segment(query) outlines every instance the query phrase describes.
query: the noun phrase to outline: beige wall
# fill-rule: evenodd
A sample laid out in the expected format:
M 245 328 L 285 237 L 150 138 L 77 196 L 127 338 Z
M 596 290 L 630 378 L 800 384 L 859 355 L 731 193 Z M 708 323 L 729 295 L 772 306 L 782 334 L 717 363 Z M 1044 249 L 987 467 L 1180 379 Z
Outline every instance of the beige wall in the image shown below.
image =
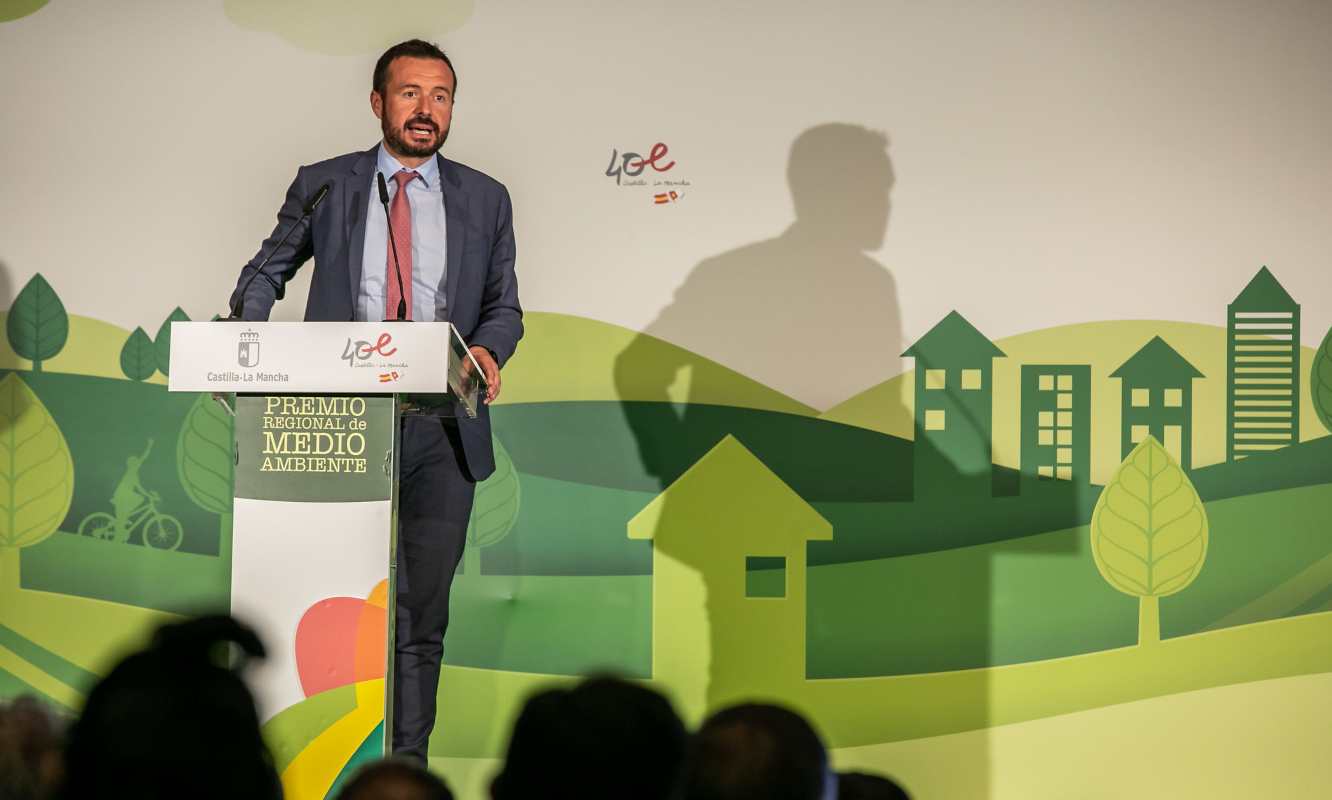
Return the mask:
M 1067 322 L 1151 318 L 1224 324 L 1224 307 L 1259 266 L 1267 263 L 1304 307 L 1304 344 L 1316 344 L 1331 322 L 1332 142 L 1332 6 L 1325 3 L 1189 2 L 839 3 L 533 3 L 407 3 L 399 19 L 379 20 L 350 4 L 229 2 L 53 2 L 30 16 L 0 25 L 0 93 L 6 109 L 0 163 L 0 267 L 10 296 L 35 272 L 46 274 L 71 311 L 130 327 L 155 325 L 175 303 L 197 319 L 222 309 L 236 273 L 267 231 L 295 166 L 375 143 L 378 131 L 367 101 L 370 68 L 378 51 L 409 29 L 440 39 L 458 63 L 461 81 L 453 134 L 444 152 L 504 180 L 515 198 L 525 305 L 647 329 L 700 262 L 779 235 L 793 219 L 785 168 L 792 143 L 801 132 L 832 121 L 886 132 L 895 180 L 884 246 L 868 255 L 892 274 L 901 308 L 882 311 L 907 344 L 955 307 L 992 339 Z M 667 141 L 677 176 L 693 184 L 680 202 L 664 207 L 602 175 L 612 148 L 641 150 Z M 740 364 L 712 336 L 658 324 L 653 329 L 819 407 L 843 398 L 793 376 L 780 359 Z M 833 344 L 863 333 L 839 310 L 837 281 L 792 323 Z M 831 347 L 832 367 L 856 373 L 835 393 L 846 395 L 897 372 L 896 360 L 859 369 L 845 348 Z M 782 324 L 753 299 L 774 288 L 757 284 L 726 306 L 734 329 Z M 779 266 L 795 275 L 825 268 L 818 256 Z M 280 316 L 298 319 L 304 291 L 295 290 Z

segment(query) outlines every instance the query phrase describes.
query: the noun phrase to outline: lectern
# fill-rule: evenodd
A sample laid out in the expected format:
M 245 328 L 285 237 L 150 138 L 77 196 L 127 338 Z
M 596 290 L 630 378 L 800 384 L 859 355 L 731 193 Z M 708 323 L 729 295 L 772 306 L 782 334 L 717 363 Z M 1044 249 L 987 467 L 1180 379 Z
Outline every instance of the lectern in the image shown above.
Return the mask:
M 397 436 L 400 396 L 421 394 L 447 405 L 466 406 L 446 398 L 453 368 L 455 391 L 466 349 L 449 323 L 279 322 L 174 322 L 171 331 L 169 391 L 212 392 L 221 402 L 234 393 L 234 502 L 231 565 L 231 607 L 234 614 L 257 629 L 270 655 L 250 677 L 264 722 L 284 716 L 277 728 L 301 729 L 290 744 L 300 752 L 279 755 L 288 794 L 321 797 L 353 758 L 386 753 L 391 729 L 393 585 L 396 547 Z

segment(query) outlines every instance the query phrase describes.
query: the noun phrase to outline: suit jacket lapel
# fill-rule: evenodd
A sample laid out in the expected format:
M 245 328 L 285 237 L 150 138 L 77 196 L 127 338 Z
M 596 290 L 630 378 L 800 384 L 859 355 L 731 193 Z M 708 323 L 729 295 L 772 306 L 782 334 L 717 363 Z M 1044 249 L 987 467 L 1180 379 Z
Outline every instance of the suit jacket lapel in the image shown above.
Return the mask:
M 466 212 L 468 199 L 453 163 L 438 155 L 441 179 L 441 186 L 446 216 L 446 269 L 445 292 L 446 312 L 451 320 L 454 316 L 454 306 L 462 264 L 462 255 L 466 239 Z
M 349 287 L 354 315 L 358 307 L 361 286 L 367 217 L 374 192 L 373 178 L 378 146 L 364 152 L 353 164 L 351 174 L 344 192 L 344 219 L 347 229 L 348 250 L 347 255 Z

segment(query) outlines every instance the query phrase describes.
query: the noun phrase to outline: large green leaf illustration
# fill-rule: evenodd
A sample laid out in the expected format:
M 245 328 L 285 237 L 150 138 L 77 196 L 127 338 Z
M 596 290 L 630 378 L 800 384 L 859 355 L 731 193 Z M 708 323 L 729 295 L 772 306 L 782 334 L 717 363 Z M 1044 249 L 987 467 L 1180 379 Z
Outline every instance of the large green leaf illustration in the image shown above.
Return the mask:
M 64 436 L 39 398 L 15 373 L 10 373 L 0 383 L 0 546 L 24 547 L 38 543 L 54 533 L 67 515 L 73 497 L 74 475 L 73 462 Z
M 152 341 L 140 326 L 133 331 L 123 347 L 120 356 L 120 362 L 123 373 L 133 381 L 142 381 L 150 378 L 157 369 L 155 349 Z
M 193 404 L 184 421 L 177 442 L 177 468 L 180 482 L 191 499 L 208 512 L 221 514 L 230 513 L 232 506 L 234 467 L 232 417 L 209 394 L 201 394 Z
M 36 274 L 23 288 L 13 302 L 7 321 L 7 333 L 10 344 L 16 354 L 33 362 L 33 371 L 41 371 L 41 361 L 54 357 L 64 346 L 68 338 L 69 326 L 68 316 L 62 303 L 51 286 L 42 275 Z
M 1328 431 L 1332 433 L 1332 328 L 1330 328 L 1323 340 L 1315 356 L 1311 371 L 1310 388 L 1314 406 L 1321 421 Z
M 496 469 L 492 475 L 477 485 L 473 509 L 467 536 L 469 546 L 484 547 L 497 543 L 511 531 L 517 519 L 521 498 L 519 475 L 509 455 L 498 439 L 493 439 Z
M 1196 577 L 1204 561 L 1208 544 L 1208 524 L 1204 507 L 1189 479 L 1155 438 L 1148 436 L 1128 455 L 1099 498 L 1092 517 L 1091 542 L 1095 562 L 1103 577 L 1120 592 L 1139 597 L 1163 597 L 1182 590 Z
M 177 307 L 168 315 L 159 328 L 153 341 L 155 356 L 156 367 L 164 375 L 169 375 L 170 344 L 171 338 L 171 323 L 178 321 L 189 321 L 189 318 L 181 308 Z

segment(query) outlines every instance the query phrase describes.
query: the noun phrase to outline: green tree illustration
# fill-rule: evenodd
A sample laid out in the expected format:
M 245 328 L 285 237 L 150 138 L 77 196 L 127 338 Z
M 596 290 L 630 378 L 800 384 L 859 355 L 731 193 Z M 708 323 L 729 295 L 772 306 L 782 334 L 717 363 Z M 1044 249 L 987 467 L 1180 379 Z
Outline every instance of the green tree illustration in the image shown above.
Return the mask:
M 73 461 L 66 441 L 55 421 L 37 396 L 17 374 L 12 372 L 0 381 L 0 556 L 10 563 L 0 569 L 7 581 L 17 581 L 17 549 L 37 544 L 56 532 L 68 513 L 72 501 L 74 482 Z
M 43 361 L 52 358 L 62 350 L 68 339 L 69 321 L 65 308 L 52 287 L 40 273 L 33 276 L 15 298 L 7 318 L 7 334 L 10 345 L 16 354 L 31 361 L 33 372 L 40 372 Z
M 163 375 L 169 375 L 171 324 L 177 321 L 189 321 L 189 318 L 181 308 L 176 307 L 165 319 L 159 328 L 153 342 L 156 367 Z
M 518 473 L 509 454 L 497 438 L 492 438 L 496 464 L 495 472 L 477 485 L 474 503 L 467 533 L 467 547 L 464 554 L 464 574 L 480 575 L 480 550 L 498 543 L 510 533 L 516 522 L 521 502 L 521 489 Z
M 1117 590 L 1139 598 L 1139 645 L 1153 645 L 1160 641 L 1159 598 L 1181 591 L 1195 579 L 1205 560 L 1208 543 L 1208 524 L 1205 509 L 1188 477 L 1160 443 L 1150 434 L 1126 457 L 1096 503 L 1091 524 L 1091 542 L 1094 561 L 1102 576 Z
M 120 363 L 122 371 L 131 381 L 144 381 L 151 377 L 156 370 L 156 355 L 153 342 L 142 328 L 138 327 L 131 334 L 122 348 L 120 355 Z
M 200 394 L 185 417 L 177 441 L 176 461 L 179 481 L 190 499 L 206 511 L 220 515 L 219 526 L 219 556 L 230 558 L 235 457 L 233 450 L 234 436 L 233 417 L 209 394 Z
M 1328 431 L 1332 433 L 1332 328 L 1330 328 L 1317 351 L 1311 368 L 1310 381 L 1311 392 L 1314 406 L 1319 419 Z

